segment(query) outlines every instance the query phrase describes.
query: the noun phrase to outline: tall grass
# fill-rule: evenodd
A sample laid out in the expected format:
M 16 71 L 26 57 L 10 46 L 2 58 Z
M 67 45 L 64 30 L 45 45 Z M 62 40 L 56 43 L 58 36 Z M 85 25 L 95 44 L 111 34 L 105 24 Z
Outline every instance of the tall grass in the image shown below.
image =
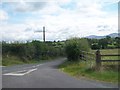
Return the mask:
M 34 59 L 28 60 L 23 60 L 20 58 L 16 56 L 11 56 L 7 57 L 3 57 L 2 60 L 2 65 L 5 66 L 9 66 L 21 64 L 29 64 L 36 63 L 40 63 L 48 61 L 48 60 L 43 60 L 37 59 L 39 60 Z M 49 62 L 51 60 L 55 58 L 51 58 L 51 59 L 49 57 Z
M 102 67 L 100 71 L 97 71 L 95 66 L 95 63 L 93 63 L 94 65 L 91 66 L 91 63 L 96 61 L 90 60 L 92 61 L 86 59 L 86 61 L 79 61 L 73 62 L 67 61 L 61 65 L 59 66 L 62 71 L 69 73 L 69 74 L 78 78 L 84 77 L 93 79 L 103 81 L 109 82 L 116 83 L 120 82 L 118 79 L 119 79 L 118 76 L 119 74 L 120 76 L 120 72 L 118 71 L 119 69 L 118 70 L 119 65 L 117 61 L 117 63 L 105 62 L 102 63 Z M 110 50 L 101 50 L 102 54 L 118 54 L 117 49 L 111 49 L 113 50 L 108 49 Z M 113 59 L 118 59 L 116 58 L 110 57 Z M 95 51 L 92 51 L 92 53 L 95 53 Z M 108 58 L 103 58 L 106 59 L 110 59 Z
M 65 72 L 69 73 L 69 74 L 78 78 L 84 77 L 98 80 L 103 81 L 117 83 L 118 81 L 118 72 L 117 71 L 109 70 L 96 71 L 95 69 L 91 68 L 89 68 L 88 64 L 84 62 L 78 62 L 80 61 L 73 62 L 67 61 L 58 67 L 60 68 L 60 69 Z M 120 75 L 120 72 L 119 73 Z

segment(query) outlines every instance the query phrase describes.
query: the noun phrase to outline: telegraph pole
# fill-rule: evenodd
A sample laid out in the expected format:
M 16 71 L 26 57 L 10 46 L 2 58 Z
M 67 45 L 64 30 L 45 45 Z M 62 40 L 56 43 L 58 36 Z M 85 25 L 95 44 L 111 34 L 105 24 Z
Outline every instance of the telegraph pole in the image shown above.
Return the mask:
M 45 26 L 43 26 L 43 40 L 45 43 Z
M 37 32 L 43 32 L 43 42 L 45 42 L 45 26 L 43 26 L 43 30 L 38 31 L 40 30 L 34 31 Z

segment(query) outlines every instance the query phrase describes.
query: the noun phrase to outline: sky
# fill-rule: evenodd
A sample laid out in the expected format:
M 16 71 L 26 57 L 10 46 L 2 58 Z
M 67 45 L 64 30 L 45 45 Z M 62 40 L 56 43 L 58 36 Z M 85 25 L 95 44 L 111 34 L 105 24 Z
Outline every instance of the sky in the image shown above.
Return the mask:
M 49 41 L 60 40 L 65 40 L 72 37 L 83 37 L 91 35 L 97 35 L 101 36 L 110 34 L 111 33 L 117 33 L 118 31 L 118 4 L 119 0 L 0 0 L 0 31 L 2 35 L 1 40 L 8 41 L 22 41 L 41 40 L 42 42 L 42 32 L 35 32 L 38 31 L 42 31 L 43 26 L 45 26 L 46 32 L 46 40 Z

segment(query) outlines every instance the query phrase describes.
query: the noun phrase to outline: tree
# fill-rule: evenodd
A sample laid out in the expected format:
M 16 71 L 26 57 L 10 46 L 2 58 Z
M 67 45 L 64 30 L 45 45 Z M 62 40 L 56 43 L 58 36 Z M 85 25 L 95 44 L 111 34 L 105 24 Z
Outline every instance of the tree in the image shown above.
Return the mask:
M 86 39 L 74 38 L 72 38 L 66 41 L 65 50 L 68 60 L 74 61 L 75 60 L 79 60 L 79 58 L 82 50 L 83 51 L 89 51 L 90 48 L 89 47 L 88 43 Z
M 91 49 L 96 49 L 94 50 L 99 49 L 100 49 L 100 45 L 99 47 L 98 43 L 94 43 L 91 45 Z
M 107 39 L 108 44 L 112 44 L 112 40 L 111 36 L 106 36 L 106 41 Z
M 116 37 L 115 40 L 115 46 L 118 48 L 120 48 L 120 37 Z
M 100 39 L 98 43 L 98 45 L 101 47 L 99 48 L 106 49 L 107 48 L 108 42 L 106 38 L 102 38 L 104 39 Z
M 32 41 L 32 42 L 34 46 L 35 51 L 34 55 L 34 59 L 35 58 L 39 59 L 43 52 L 42 51 L 42 46 L 40 41 Z

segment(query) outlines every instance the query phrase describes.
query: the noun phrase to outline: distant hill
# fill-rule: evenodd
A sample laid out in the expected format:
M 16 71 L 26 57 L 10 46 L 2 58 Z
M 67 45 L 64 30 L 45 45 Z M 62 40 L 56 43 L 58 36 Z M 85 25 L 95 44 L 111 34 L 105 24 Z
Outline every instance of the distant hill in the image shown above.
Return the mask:
M 118 36 L 118 33 L 112 33 L 104 36 L 100 36 L 94 35 L 86 36 L 86 38 L 97 39 L 101 39 L 106 37 L 107 36 L 111 36 L 112 38 L 120 36 L 120 32 Z

